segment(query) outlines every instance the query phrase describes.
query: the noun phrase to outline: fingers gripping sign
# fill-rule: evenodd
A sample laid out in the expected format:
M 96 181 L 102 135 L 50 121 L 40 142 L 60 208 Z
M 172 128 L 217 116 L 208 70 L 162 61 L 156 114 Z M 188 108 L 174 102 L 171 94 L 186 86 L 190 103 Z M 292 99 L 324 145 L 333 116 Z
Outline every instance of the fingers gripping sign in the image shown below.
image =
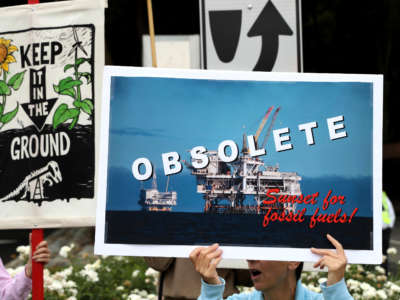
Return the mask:
M 46 264 L 50 261 L 50 251 L 48 247 L 48 245 L 46 241 L 41 241 L 43 242 L 40 242 L 35 251 L 32 257 L 32 259 L 36 261 L 41 263 Z
M 218 264 L 222 258 L 222 250 L 220 249 L 218 244 L 214 244 L 208 247 L 199 247 L 194 249 L 190 254 L 190 258 L 197 272 L 199 272 L 205 282 L 209 284 L 221 284 L 216 268 Z
M 343 248 L 341 244 L 329 234 L 327 234 L 327 238 L 332 244 L 335 248 L 335 250 L 319 249 L 311 248 L 311 252 L 315 254 L 322 256 L 314 265 L 315 268 L 320 267 L 320 269 L 327 267 L 328 269 L 328 273 L 327 286 L 333 285 L 343 279 L 344 277 L 347 261 L 347 259 Z
M 25 273 L 28 278 L 32 278 L 32 261 L 35 261 L 40 263 L 47 264 L 50 260 L 50 258 L 51 254 L 46 241 L 41 241 L 37 246 L 33 254 L 31 249 L 29 259 L 25 267 Z M 31 239 L 31 234 L 29 235 L 30 245 L 32 245 Z

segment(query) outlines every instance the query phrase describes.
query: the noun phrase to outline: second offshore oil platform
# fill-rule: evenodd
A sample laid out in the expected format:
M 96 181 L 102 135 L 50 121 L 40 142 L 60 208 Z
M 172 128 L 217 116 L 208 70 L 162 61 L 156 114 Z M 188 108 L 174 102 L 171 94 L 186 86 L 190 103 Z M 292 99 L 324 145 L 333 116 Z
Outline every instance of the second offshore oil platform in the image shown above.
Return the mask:
M 270 208 L 280 211 L 295 212 L 296 207 L 296 203 L 281 203 L 277 201 L 273 204 L 264 204 L 262 201 L 267 199 L 267 191 L 271 189 L 278 189 L 279 193 L 273 193 L 274 196 L 278 197 L 282 195 L 301 196 L 301 190 L 300 185 L 301 177 L 295 172 L 281 172 L 278 165 L 274 166 L 266 165 L 263 161 L 256 157 L 251 157 L 248 152 L 246 139 L 244 134 L 243 139 L 243 146 L 240 155 L 236 161 L 229 163 L 223 162 L 218 156 L 216 151 L 208 151 L 205 153 L 209 159 L 209 164 L 204 169 L 196 169 L 189 163 L 185 161 L 186 166 L 191 169 L 191 173 L 196 176 L 197 186 L 197 193 L 202 193 L 205 200 L 204 212 L 229 213 L 254 213 L 259 214 L 264 213 Z M 254 137 L 257 146 L 259 137 L 264 127 L 273 108 L 273 105 L 267 111 Z M 265 146 L 280 108 L 278 107 L 275 111 L 273 117 L 262 144 L 263 149 Z M 244 204 L 246 196 L 254 197 L 254 202 L 250 204 Z
M 177 191 L 168 191 L 169 180 L 169 176 L 167 177 L 166 192 L 161 192 L 158 190 L 156 172 L 154 172 L 153 175 L 152 188 L 148 189 L 141 188 L 140 193 L 140 198 L 139 203 L 142 207 L 143 210 L 150 211 L 171 211 L 173 206 L 177 205 Z

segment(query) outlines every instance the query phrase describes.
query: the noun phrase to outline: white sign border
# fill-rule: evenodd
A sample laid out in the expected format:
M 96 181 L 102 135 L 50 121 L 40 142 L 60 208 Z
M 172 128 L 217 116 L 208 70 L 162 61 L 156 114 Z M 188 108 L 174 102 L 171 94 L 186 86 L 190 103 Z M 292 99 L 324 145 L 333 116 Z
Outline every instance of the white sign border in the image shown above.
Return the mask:
M 162 69 L 131 67 L 104 66 L 103 91 L 100 151 L 100 159 L 96 189 L 98 198 L 96 220 L 95 254 L 108 255 L 137 256 L 180 257 L 188 257 L 190 252 L 198 245 L 189 246 L 155 245 L 105 244 L 105 225 L 108 155 L 110 96 L 110 85 L 112 76 L 131 77 L 151 77 L 224 80 L 278 81 L 327 82 L 364 82 L 373 84 L 373 207 L 373 250 L 346 250 L 346 255 L 349 263 L 357 263 L 378 264 L 382 262 L 382 131 L 383 109 L 383 75 L 335 74 L 300 73 L 255 72 L 245 71 L 221 71 L 199 70 Z M 293 258 L 300 261 L 317 261 L 319 256 L 312 254 L 309 249 L 296 248 L 258 247 L 226 246 L 221 246 L 224 259 L 254 259 L 277 260 L 289 260 Z

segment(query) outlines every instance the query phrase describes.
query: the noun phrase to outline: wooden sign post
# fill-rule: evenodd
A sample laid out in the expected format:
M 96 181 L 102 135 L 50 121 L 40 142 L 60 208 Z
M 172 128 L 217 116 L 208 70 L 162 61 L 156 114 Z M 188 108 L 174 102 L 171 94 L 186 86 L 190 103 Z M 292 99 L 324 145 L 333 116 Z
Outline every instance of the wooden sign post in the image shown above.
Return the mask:
M 149 32 L 151 44 L 152 60 L 152 65 L 153 67 L 157 67 L 156 53 L 155 42 L 155 37 L 154 24 L 153 17 L 152 2 L 151 0 L 147 0 L 148 19 L 149 27 Z

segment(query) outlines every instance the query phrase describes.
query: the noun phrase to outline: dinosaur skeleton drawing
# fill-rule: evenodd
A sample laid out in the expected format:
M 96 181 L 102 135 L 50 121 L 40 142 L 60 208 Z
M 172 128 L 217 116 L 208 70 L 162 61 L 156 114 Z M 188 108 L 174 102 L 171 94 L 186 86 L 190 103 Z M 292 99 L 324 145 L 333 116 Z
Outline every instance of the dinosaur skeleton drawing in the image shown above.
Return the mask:
M 23 180 L 16 189 L 4 197 L 0 199 L 0 201 L 4 202 L 13 200 L 17 202 L 17 201 L 21 200 L 37 202 L 40 207 L 42 201 L 46 198 L 44 191 L 45 185 L 52 186 L 62 181 L 62 176 L 59 167 L 58 163 L 54 161 L 50 161 L 45 167 L 39 169 L 32 172 L 27 176 Z

